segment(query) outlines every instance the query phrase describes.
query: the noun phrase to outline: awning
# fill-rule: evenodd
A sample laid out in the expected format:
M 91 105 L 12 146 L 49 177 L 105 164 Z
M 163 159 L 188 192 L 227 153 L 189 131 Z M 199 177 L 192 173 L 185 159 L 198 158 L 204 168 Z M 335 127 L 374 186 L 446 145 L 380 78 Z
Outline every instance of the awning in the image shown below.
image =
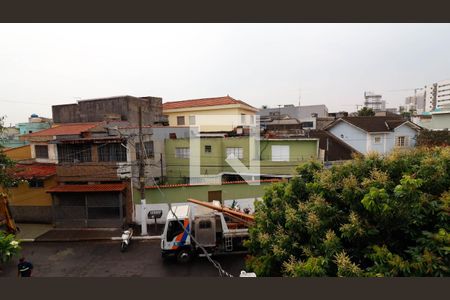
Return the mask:
M 89 192 L 119 192 L 123 191 L 127 186 L 123 183 L 115 183 L 113 184 L 95 184 L 73 185 L 61 185 L 51 188 L 46 191 L 48 193 L 66 193 Z

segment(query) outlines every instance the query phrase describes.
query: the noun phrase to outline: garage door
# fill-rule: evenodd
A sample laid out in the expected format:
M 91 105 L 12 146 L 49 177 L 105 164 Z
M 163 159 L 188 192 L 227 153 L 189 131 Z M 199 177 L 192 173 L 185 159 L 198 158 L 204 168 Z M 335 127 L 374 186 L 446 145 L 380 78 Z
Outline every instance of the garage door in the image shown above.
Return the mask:
M 54 223 L 56 227 L 73 228 L 85 227 L 98 228 L 114 227 L 115 228 L 120 227 L 124 222 L 123 216 L 124 210 L 121 192 L 105 192 L 103 193 L 55 193 L 53 197 L 53 209 Z

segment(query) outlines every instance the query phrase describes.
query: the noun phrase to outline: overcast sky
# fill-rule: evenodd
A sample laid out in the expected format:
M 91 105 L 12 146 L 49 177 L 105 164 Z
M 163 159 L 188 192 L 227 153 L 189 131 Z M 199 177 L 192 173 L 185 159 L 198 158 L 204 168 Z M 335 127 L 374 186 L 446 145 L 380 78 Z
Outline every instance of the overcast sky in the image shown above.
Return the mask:
M 362 104 L 364 90 L 382 93 L 389 108 L 403 104 L 405 96 L 414 94 L 413 89 L 436 81 L 450 78 L 450 24 L 0 24 L 0 115 L 7 115 L 6 123 L 25 122 L 31 113 L 51 117 L 51 105 L 77 102 L 76 100 L 120 95 L 147 96 L 159 96 L 168 101 L 229 95 L 257 107 L 264 105 L 298 104 L 300 92 L 302 105 L 325 104 L 330 111 L 346 110 L 354 112 L 356 104 Z

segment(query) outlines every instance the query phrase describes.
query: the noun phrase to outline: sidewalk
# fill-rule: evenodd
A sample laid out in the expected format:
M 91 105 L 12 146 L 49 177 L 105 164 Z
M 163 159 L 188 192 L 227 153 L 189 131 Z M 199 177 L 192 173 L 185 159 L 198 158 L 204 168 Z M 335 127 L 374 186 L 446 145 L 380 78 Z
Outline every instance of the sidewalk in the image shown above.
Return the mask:
M 122 228 L 53 228 L 53 226 L 48 224 L 17 224 L 21 231 L 17 234 L 17 238 L 23 242 L 58 242 L 81 241 L 108 240 L 120 240 L 123 230 Z M 159 239 L 164 228 L 164 224 L 158 224 L 157 228 L 153 225 L 148 225 L 148 230 L 147 228 L 148 235 L 144 236 L 141 236 L 141 230 L 140 226 L 136 226 L 134 229 L 133 239 L 139 240 L 142 239 Z

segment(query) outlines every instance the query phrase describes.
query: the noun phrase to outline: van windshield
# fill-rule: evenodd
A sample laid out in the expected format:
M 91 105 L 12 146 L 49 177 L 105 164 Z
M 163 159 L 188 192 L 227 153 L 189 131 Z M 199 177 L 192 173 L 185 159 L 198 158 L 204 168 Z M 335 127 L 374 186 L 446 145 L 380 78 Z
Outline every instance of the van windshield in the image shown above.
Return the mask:
M 178 221 L 174 220 L 175 221 L 170 221 L 168 224 L 167 237 L 167 241 L 169 242 L 173 240 L 176 236 L 182 233 L 183 233 L 184 230 L 180 223 Z

